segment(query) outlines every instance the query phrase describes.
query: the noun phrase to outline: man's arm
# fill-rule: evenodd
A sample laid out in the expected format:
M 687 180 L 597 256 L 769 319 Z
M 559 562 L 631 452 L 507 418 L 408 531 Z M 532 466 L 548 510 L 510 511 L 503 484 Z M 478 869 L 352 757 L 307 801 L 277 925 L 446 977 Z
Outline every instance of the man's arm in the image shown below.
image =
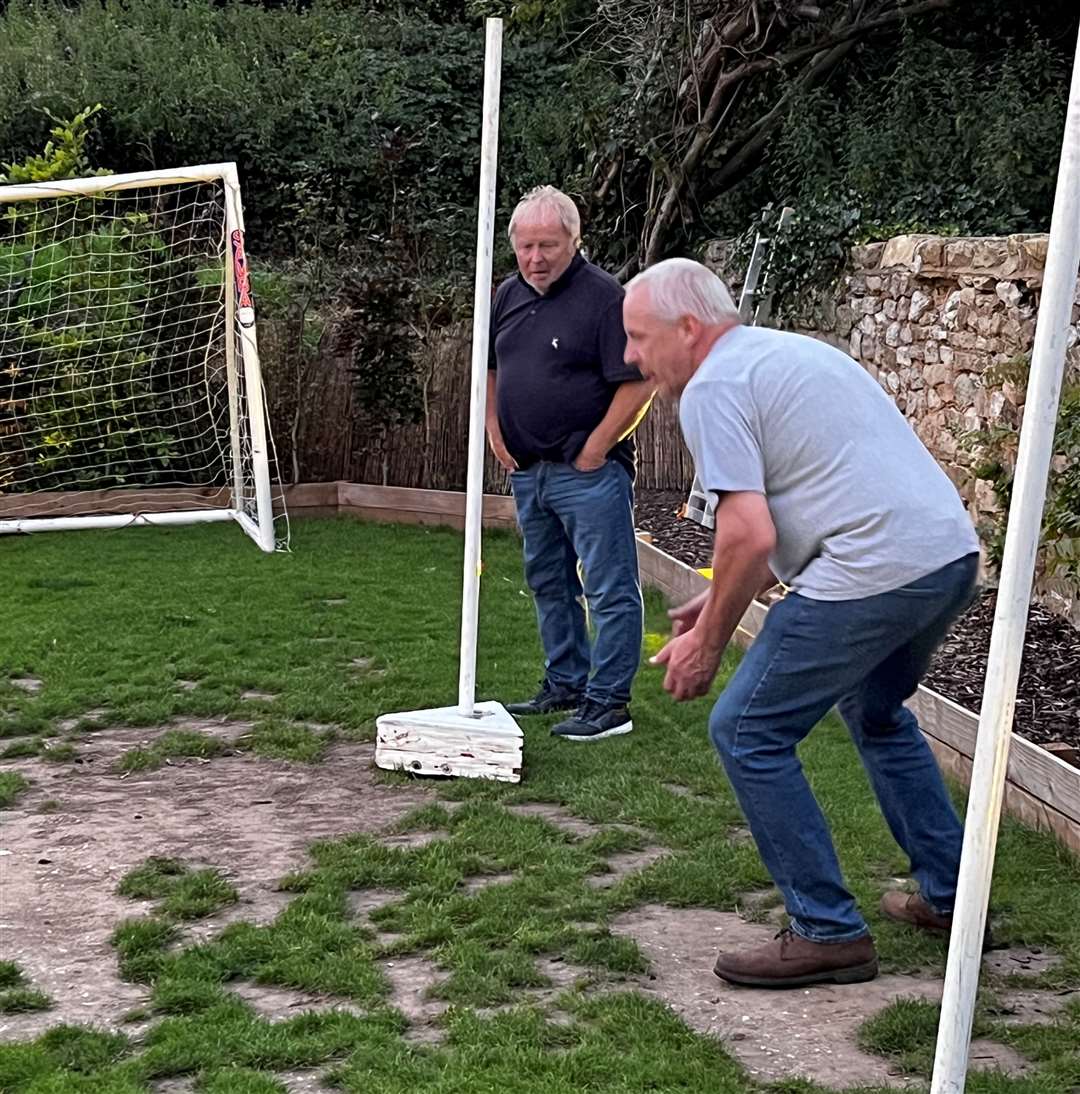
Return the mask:
M 500 464 L 506 471 L 510 472 L 517 469 L 518 465 L 505 446 L 497 416 L 496 395 L 497 374 L 495 370 L 489 370 L 487 378 L 487 390 L 485 414 L 485 421 L 488 440 L 493 453 Z
M 620 384 L 604 417 L 589 436 L 573 464 L 580 471 L 596 470 L 603 464 L 609 452 L 626 432 L 634 425 L 642 410 L 652 397 L 653 389 L 647 381 L 628 381 Z
M 754 596 L 770 577 L 768 559 L 775 545 L 775 530 L 765 497 L 759 493 L 735 492 L 723 495 L 717 507 L 712 581 L 692 627 L 673 637 L 651 661 L 668 667 L 663 687 L 678 701 L 696 698 L 707 692 L 714 678 L 724 651 L 742 617 Z

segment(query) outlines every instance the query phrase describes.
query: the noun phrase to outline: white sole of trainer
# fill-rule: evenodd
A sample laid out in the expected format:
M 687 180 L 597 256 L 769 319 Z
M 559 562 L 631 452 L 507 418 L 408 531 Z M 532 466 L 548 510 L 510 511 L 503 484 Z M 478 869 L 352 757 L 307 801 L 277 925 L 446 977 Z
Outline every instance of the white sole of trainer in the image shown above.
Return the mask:
M 627 722 L 595 734 L 587 735 L 573 735 L 555 734 L 560 738 L 566 740 L 580 742 L 590 742 L 613 736 L 626 734 L 632 731 L 633 727 L 632 720 Z

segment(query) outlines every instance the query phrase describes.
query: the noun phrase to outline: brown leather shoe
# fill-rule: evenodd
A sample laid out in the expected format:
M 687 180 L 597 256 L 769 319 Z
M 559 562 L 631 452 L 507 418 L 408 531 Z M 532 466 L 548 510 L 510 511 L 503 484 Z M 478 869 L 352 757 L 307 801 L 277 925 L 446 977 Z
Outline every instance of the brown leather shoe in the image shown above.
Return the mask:
M 887 918 L 926 930 L 947 933 L 951 930 L 953 916 L 937 914 L 918 892 L 910 893 L 898 890 L 885 892 L 881 900 L 880 909 Z
M 952 915 L 943 916 L 933 910 L 919 892 L 909 893 L 898 890 L 885 892 L 880 903 L 880 909 L 886 917 L 895 921 L 908 924 L 923 930 L 946 934 L 950 933 L 953 919 Z M 988 920 L 985 929 L 982 951 L 987 952 L 995 947 Z
M 879 970 L 873 939 L 868 935 L 849 942 L 831 943 L 817 943 L 803 938 L 788 928 L 779 932 L 771 943 L 746 952 L 733 954 L 720 954 L 714 967 L 716 976 L 735 984 L 779 988 L 794 987 L 823 982 L 843 984 L 866 981 L 874 978 Z

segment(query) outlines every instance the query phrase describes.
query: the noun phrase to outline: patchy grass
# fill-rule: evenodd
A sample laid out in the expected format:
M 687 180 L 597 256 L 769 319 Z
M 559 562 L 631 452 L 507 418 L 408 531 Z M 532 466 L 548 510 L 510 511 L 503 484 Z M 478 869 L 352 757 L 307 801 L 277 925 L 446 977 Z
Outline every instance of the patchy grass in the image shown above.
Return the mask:
M 49 1009 L 53 1004 L 52 999 L 44 993 L 32 988 L 22 970 L 16 963 L 9 961 L 0 961 L 0 1014 L 15 1014 Z
M 20 967 L 14 962 L 3 959 L 0 963 L 0 990 L 19 987 L 25 984 L 25 976 Z
M 219 873 L 161 860 L 145 862 L 121 883 L 125 895 L 157 901 L 153 915 L 120 923 L 113 935 L 121 976 L 150 987 L 149 1030 L 137 1044 L 68 1026 L 27 1044 L 0 1045 L 0 1091 L 131 1094 L 155 1079 L 187 1075 L 213 1094 L 280 1091 L 279 1070 L 318 1066 L 344 1091 L 545 1094 L 572 1090 L 761 1092 L 716 1042 L 692 1034 L 661 1005 L 628 991 L 561 997 L 566 1025 L 529 1006 L 481 1019 L 472 1008 L 520 1002 L 523 990 L 546 984 L 536 958 L 558 955 L 592 970 L 610 989 L 645 968 L 638 948 L 609 929 L 613 916 L 648 901 L 732 910 L 768 880 L 752 843 L 732 837 L 742 816 L 707 739 L 708 700 L 675 706 L 660 689 L 661 673 L 645 665 L 634 687 L 634 734 L 589 748 L 551 738 L 548 719 L 524 720 L 526 770 L 521 786 L 467 781 L 435 784 L 444 803 L 413 812 L 399 830 L 443 833 L 425 846 L 390 846 L 359 834 L 317 843 L 308 867 L 283 880 L 293 899 L 271 925 L 233 924 L 205 943 L 186 945 L 178 921 L 213 910 L 231 890 Z M 244 719 L 253 731 L 233 744 L 177 729 L 121 759 L 123 771 L 141 771 L 185 755 L 216 762 L 237 748 L 279 762 L 319 762 L 333 738 L 370 741 L 379 712 L 443 705 L 456 694 L 461 541 L 453 532 L 359 524 L 343 520 L 299 524 L 291 556 L 262 556 L 237 530 L 221 526 L 14 539 L 0 645 L 0 737 L 14 738 L 2 760 L 36 756 L 51 733 L 74 749 L 103 722 L 85 717 L 66 732 L 60 722 L 106 708 L 110 725 L 159 726 L 178 718 Z M 876 807 L 851 742 L 831 716 L 806 741 L 799 752 L 829 820 L 849 884 L 870 920 L 885 971 L 942 970 L 945 943 L 879 917 L 880 891 L 907 868 Z M 1052 841 L 1006 820 L 999 843 L 994 895 L 995 931 L 1002 941 L 1052 947 L 1064 958 L 1042 981 L 1061 990 L 1080 986 L 1080 863 Z M 519 544 L 507 534 L 486 536 L 477 694 L 509 699 L 532 692 L 541 664 L 532 605 L 523 591 Z M 1023 1082 L 972 1076 L 969 1090 L 1061 1094 L 1075 1085 L 1076 1008 L 1048 1028 L 991 1026 L 1035 1063 L 1035 1073 Z M 380 963 L 396 954 L 425 955 L 442 970 L 435 993 L 450 1003 L 441 1047 L 416 1047 L 403 1039 L 404 1019 L 386 1005 L 390 988 Z M 863 1032 L 865 1046 L 923 1074 L 936 1028 L 933 1010 L 899 1006 L 878 1016 Z M 229 990 L 238 979 L 326 994 L 355 1007 L 268 1023 Z M 668 855 L 604 890 L 590 886 L 611 854 L 660 845 Z M 597 827 L 596 834 L 578 838 L 538 817 L 513 814 L 506 806 L 525 801 L 553 803 Z M 400 890 L 401 898 L 371 914 L 384 939 L 349 916 L 349 892 L 374 887 Z M 22 774 L 0 769 L 0 804 L 26 789 Z M 652 597 L 647 647 L 660 644 L 667 620 Z M 513 880 L 470 892 L 468 878 L 505 873 Z M 31 694 L 4 682 L 26 675 L 46 686 Z M 272 707 L 241 699 L 250 690 L 277 695 Z M 192 855 L 213 857 L 192 832 Z
M 210 868 L 193 870 L 180 860 L 153 855 L 121 879 L 117 892 L 134 899 L 161 899 L 155 913 L 168 919 L 189 920 L 202 918 L 236 902 L 238 898 L 236 890 L 217 870 Z
M 29 782 L 20 772 L 0 771 L 0 809 L 10 808 L 22 793 L 30 786 Z
M 149 748 L 137 748 L 126 751 L 118 762 L 118 769 L 122 772 L 136 772 L 156 769 L 174 758 L 189 757 L 208 759 L 221 755 L 227 750 L 224 742 L 209 734 L 188 730 L 168 730 Z
M 1039 1076 L 1029 1088 L 1019 1081 L 1014 1086 L 1000 1077 L 972 1075 L 967 1086 L 973 1090 L 1010 1090 L 1066 1093 L 1075 1090 L 1080 1082 L 1080 1000 L 1070 1000 L 1052 1022 L 1027 1025 L 1009 1025 L 993 1020 L 993 1009 L 981 998 L 973 1024 L 973 1038 L 988 1038 L 1014 1047 L 1026 1058 L 1039 1065 Z M 924 1000 L 898 999 L 866 1021 L 859 1030 L 859 1046 L 895 1061 L 904 1072 L 929 1078 L 932 1071 L 940 1007 Z
M 33 988 L 15 988 L 5 991 L 0 991 L 0 1013 L 13 1014 L 47 1010 L 53 1006 L 53 1000 L 46 994 Z

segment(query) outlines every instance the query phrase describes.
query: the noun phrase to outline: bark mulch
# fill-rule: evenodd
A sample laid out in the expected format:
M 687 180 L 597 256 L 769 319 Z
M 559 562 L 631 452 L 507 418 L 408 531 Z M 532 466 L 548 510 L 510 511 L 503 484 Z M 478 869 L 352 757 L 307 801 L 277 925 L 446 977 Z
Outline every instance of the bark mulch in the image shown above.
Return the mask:
M 1059 743 L 1080 748 L 1080 632 L 1065 620 L 1033 604 L 1029 617 L 1014 719 L 1014 731 L 1040 745 Z M 994 590 L 986 590 L 957 623 L 936 654 L 924 684 L 976 714 L 980 708 L 996 595 Z M 636 527 L 652 534 L 654 546 L 696 568 L 711 566 L 712 533 L 695 522 L 677 515 L 686 498 L 682 493 L 670 491 L 639 491 L 636 504 Z

